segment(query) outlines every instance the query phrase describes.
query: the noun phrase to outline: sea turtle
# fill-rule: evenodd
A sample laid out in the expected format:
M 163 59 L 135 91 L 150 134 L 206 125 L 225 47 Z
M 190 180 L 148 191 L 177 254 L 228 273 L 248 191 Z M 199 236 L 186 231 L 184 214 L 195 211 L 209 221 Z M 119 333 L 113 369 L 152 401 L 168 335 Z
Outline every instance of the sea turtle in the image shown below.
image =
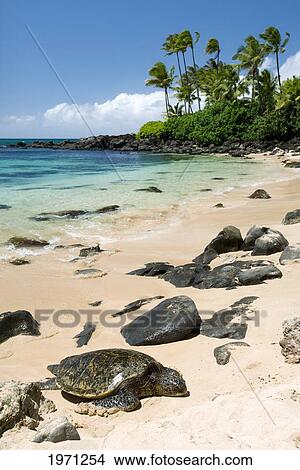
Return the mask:
M 77 407 L 77 413 L 92 415 L 96 414 L 104 416 L 114 413 L 120 410 L 127 411 L 132 411 L 140 407 L 140 398 L 154 396 L 187 396 L 186 384 L 182 376 L 178 371 L 164 366 L 148 355 L 134 350 L 120 349 L 102 349 L 64 358 L 59 364 L 48 365 L 48 369 L 57 377 L 39 383 L 40 389 L 59 389 L 71 395 L 82 398 L 84 402 L 80 403 Z

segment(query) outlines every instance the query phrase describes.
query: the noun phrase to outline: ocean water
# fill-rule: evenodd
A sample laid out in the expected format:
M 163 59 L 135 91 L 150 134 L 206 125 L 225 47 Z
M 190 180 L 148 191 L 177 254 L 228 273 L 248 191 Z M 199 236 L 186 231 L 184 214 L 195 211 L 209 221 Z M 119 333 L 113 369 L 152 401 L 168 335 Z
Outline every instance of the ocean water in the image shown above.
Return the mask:
M 5 147 L 6 142 L 2 141 L 0 151 L 0 203 L 11 206 L 10 210 L 0 210 L 0 256 L 5 258 L 11 255 L 11 248 L 4 244 L 11 236 L 22 236 L 46 239 L 51 242 L 51 247 L 57 244 L 75 243 L 83 240 L 88 243 L 119 239 L 130 236 L 146 236 L 147 231 L 156 229 L 175 220 L 179 209 L 185 205 L 211 196 L 213 192 L 220 195 L 224 192 L 240 186 L 250 186 L 260 182 L 282 180 L 292 175 L 278 165 L 239 158 L 207 156 L 193 156 L 140 153 L 129 153 L 40 149 L 17 149 Z M 111 204 L 117 204 L 122 208 L 117 212 L 100 215 L 84 216 L 74 220 L 63 219 L 40 222 L 34 221 L 32 217 L 42 212 L 76 209 L 95 210 Z M 162 189 L 162 193 L 137 192 L 134 190 L 154 186 Z M 209 187 L 212 192 L 202 192 Z

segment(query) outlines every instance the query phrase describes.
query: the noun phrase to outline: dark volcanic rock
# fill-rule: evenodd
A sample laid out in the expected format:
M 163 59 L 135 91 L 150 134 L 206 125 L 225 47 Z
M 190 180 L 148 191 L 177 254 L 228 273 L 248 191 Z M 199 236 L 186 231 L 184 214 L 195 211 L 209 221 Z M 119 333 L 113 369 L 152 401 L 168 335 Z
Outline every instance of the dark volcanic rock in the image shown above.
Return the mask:
M 285 164 L 285 167 L 292 168 L 300 168 L 300 162 L 289 162 Z
M 87 213 L 87 211 L 83 210 L 62 210 L 64 211 L 50 212 L 44 212 L 32 217 L 33 220 L 40 221 L 48 221 L 57 218 L 75 219 Z
M 96 325 L 90 322 L 88 322 L 84 325 L 84 329 L 73 338 L 76 339 L 77 339 L 77 347 L 81 347 L 88 344 L 89 341 L 96 328 Z
M 89 303 L 89 305 L 93 307 L 97 307 L 101 305 L 103 302 L 102 300 L 97 300 L 99 301 L 94 301 Z
M 49 242 L 45 241 L 46 240 L 29 239 L 25 237 L 13 237 L 8 240 L 7 244 L 11 244 L 15 246 L 17 248 L 40 248 L 49 245 Z
M 164 280 L 168 281 L 177 287 L 185 287 L 192 286 L 194 282 L 196 273 L 196 265 L 193 263 L 184 265 L 178 266 L 171 270 L 166 273 L 162 276 Z
M 263 283 L 266 280 L 278 278 L 282 278 L 282 273 L 274 264 L 269 266 L 254 267 L 253 269 L 248 269 L 240 271 L 237 275 L 238 282 L 242 285 L 254 285 Z
M 282 234 L 278 231 L 269 229 L 268 232 L 263 235 L 256 240 L 252 253 L 253 256 L 258 255 L 267 255 L 283 251 L 286 246 L 288 246 L 288 242 Z
M 280 257 L 279 261 L 281 265 L 285 265 L 295 263 L 300 263 L 300 244 L 293 246 L 287 246 L 282 253 Z
M 262 226 L 257 226 L 255 225 L 250 228 L 245 237 L 244 241 L 242 245 L 241 250 L 247 251 L 251 251 L 254 248 L 256 240 L 268 232 L 269 228 L 270 227 Z
M 5 312 L 0 315 L 0 343 L 1 343 L 12 337 L 19 335 L 25 335 L 38 336 L 40 335 L 38 322 L 36 321 L 28 311 L 19 310 L 14 312 Z
M 287 363 L 300 363 L 300 318 L 299 317 L 287 320 L 283 323 L 283 336 L 279 343 L 282 349 L 281 352 L 284 357 Z
M 222 203 L 218 203 L 213 206 L 216 208 L 224 208 L 224 205 Z
M 200 333 L 205 336 L 222 339 L 225 338 L 238 339 L 242 339 L 245 337 L 247 330 L 247 320 L 249 319 L 249 315 L 254 314 L 256 310 L 251 305 L 259 297 L 252 296 L 245 297 L 228 307 L 217 312 L 209 319 L 202 321 L 201 329 Z M 234 319 L 239 319 L 239 322 L 233 322 Z
M 111 205 L 103 207 L 91 212 L 91 213 L 100 214 L 112 212 L 114 212 L 121 208 L 120 207 L 119 205 Z
M 300 223 L 300 209 L 296 209 L 296 210 L 291 211 L 286 214 L 282 222 L 285 225 L 289 225 L 293 224 Z
M 144 268 L 141 268 L 128 273 L 130 275 L 137 275 L 141 276 L 154 277 L 165 274 L 167 272 L 175 268 L 174 267 L 174 266 L 168 263 L 162 262 L 154 262 L 150 263 L 146 263 Z
M 211 263 L 214 259 L 218 257 L 218 253 L 212 248 L 208 246 L 203 253 L 199 255 L 195 258 L 193 260 L 194 263 L 199 264 L 205 264 L 207 265 Z
M 0 204 L 0 210 L 7 210 L 11 208 L 11 206 L 4 204 Z
M 286 246 L 288 246 L 288 242 L 282 234 L 281 232 L 269 228 L 264 226 L 252 226 L 248 232 L 243 243 L 242 248 L 244 251 L 253 250 L 252 253 L 253 256 L 258 255 L 267 255 L 282 251 L 283 251 Z
M 243 243 L 243 241 L 240 230 L 233 226 L 227 226 L 222 229 L 219 233 L 209 244 L 205 249 L 205 251 L 209 249 L 214 249 L 218 254 L 236 251 L 239 251 Z
M 236 347 L 240 347 L 243 346 L 250 347 L 248 346 L 250 345 L 245 342 L 241 342 L 237 341 L 238 342 L 233 342 L 225 344 L 226 345 L 219 346 L 214 349 L 214 354 L 217 364 L 221 365 L 225 365 L 228 363 L 231 356 L 231 351 L 236 349 Z
M 249 198 L 254 199 L 269 199 L 272 197 L 263 189 L 258 189 L 252 193 L 249 197 Z
M 28 260 L 20 258 L 14 258 L 9 261 L 10 264 L 18 266 L 26 265 L 31 263 L 30 260 Z
M 82 257 L 86 257 L 96 255 L 102 252 L 103 251 L 105 251 L 100 248 L 99 244 L 93 247 L 81 248 L 79 256 Z
M 155 300 L 164 298 L 164 296 L 160 295 L 158 296 L 157 296 L 146 298 L 139 299 L 128 304 L 120 311 L 116 312 L 117 313 L 112 314 L 112 317 L 116 317 L 137 310 L 143 306 Z
M 139 192 L 140 191 L 156 193 L 162 193 L 163 191 L 158 188 L 154 186 L 149 186 L 151 187 L 145 188 L 136 189 L 135 191 Z
M 193 263 L 176 267 L 175 268 L 165 263 L 149 263 L 149 266 L 129 273 L 144 276 L 155 276 L 160 277 L 178 287 L 185 287 L 192 286 L 199 289 L 222 288 L 232 288 L 243 285 L 254 285 L 259 284 L 269 279 L 282 278 L 282 273 L 272 262 L 260 260 L 250 261 L 236 261 L 218 266 L 211 270 L 208 265 L 200 263 L 195 264 Z
M 198 335 L 200 331 L 201 319 L 195 304 L 189 297 L 183 296 L 179 296 L 165 300 L 148 312 L 140 316 L 124 327 L 122 328 L 121 332 L 127 343 L 134 346 L 164 344 L 188 339 Z
M 44 212 L 30 218 L 33 220 L 38 221 L 46 221 L 58 219 L 69 219 L 71 220 L 79 218 L 77 217 L 92 215 L 108 213 L 117 211 L 121 207 L 118 205 L 110 205 L 98 209 L 89 211 L 90 210 L 65 210 L 54 212 Z

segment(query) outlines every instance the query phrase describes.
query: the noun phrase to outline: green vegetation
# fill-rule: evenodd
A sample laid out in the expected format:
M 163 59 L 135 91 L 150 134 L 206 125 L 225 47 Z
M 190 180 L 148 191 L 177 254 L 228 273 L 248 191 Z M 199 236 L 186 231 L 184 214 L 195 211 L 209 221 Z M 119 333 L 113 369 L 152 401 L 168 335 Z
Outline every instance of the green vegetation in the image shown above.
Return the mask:
M 149 121 L 143 125 L 136 136 L 137 139 L 141 139 L 151 137 L 155 137 L 160 138 L 165 132 L 165 123 L 161 121 Z
M 203 51 L 211 58 L 200 67 L 196 62 L 196 48 L 201 36 L 197 31 L 193 36 L 188 30 L 167 36 L 162 48 L 167 56 L 175 56 L 178 76 L 174 65 L 169 70 L 163 62 L 157 62 L 149 71 L 149 78 L 146 82 L 146 86 L 153 86 L 164 89 L 166 110 L 164 122 L 158 121 L 147 123 L 140 130 L 138 138 L 165 136 L 170 139 L 193 140 L 203 144 L 220 144 L 225 141 L 235 140 L 250 141 L 280 139 L 289 139 L 300 134 L 300 77 L 295 77 L 281 82 L 279 56 L 284 53 L 290 37 L 288 32 L 283 39 L 277 27 L 270 26 L 257 38 L 251 35 L 246 38 L 233 57 L 233 63 L 226 63 L 221 60 L 221 48 L 218 39 L 210 38 Z M 270 70 L 262 68 L 266 58 L 271 55 L 275 56 L 276 64 L 275 76 Z M 178 101 L 174 104 L 174 96 Z

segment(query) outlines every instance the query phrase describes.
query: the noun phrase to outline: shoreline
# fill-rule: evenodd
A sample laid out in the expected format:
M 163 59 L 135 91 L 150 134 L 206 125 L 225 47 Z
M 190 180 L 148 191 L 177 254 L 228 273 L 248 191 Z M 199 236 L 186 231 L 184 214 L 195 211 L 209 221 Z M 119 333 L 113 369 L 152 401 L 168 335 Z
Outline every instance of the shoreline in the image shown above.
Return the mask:
M 125 275 L 130 271 L 142 267 L 146 262 L 165 261 L 177 265 L 191 262 L 225 225 L 236 225 L 244 235 L 253 224 L 264 224 L 281 231 L 291 244 L 300 243 L 299 225 L 281 225 L 283 215 L 299 206 L 300 176 L 295 178 L 279 182 L 264 184 L 272 199 L 264 200 L 247 198 L 253 188 L 239 188 L 223 195 L 225 209 L 212 208 L 218 195 L 209 195 L 200 205 L 198 201 L 182 210 L 180 222 L 159 232 L 149 232 L 144 239 L 121 240 L 103 244 L 103 248 L 109 250 L 89 259 L 83 259 L 74 264 L 66 261 L 67 250 L 52 252 L 36 258 L 32 264 L 18 267 L 3 263 L 0 278 L 0 286 L 2 290 L 2 311 L 24 309 L 33 313 L 37 309 L 52 309 L 91 310 L 90 302 L 102 300 L 101 310 L 107 312 L 121 309 L 128 303 L 140 298 L 162 294 L 166 298 L 185 294 L 194 300 L 202 317 L 226 307 L 246 296 L 255 295 L 259 297 L 255 304 L 260 312 L 267 312 L 259 327 L 250 321 L 245 341 L 250 344 L 250 348 L 242 348 L 233 353 L 234 361 L 223 367 L 216 364 L 213 355 L 213 348 L 229 341 L 199 336 L 190 340 L 156 346 L 137 347 L 133 348 L 151 355 L 164 364 L 181 371 L 188 385 L 191 397 L 183 398 L 154 397 L 143 401 L 141 409 L 132 413 L 119 413 L 106 418 L 79 415 L 74 412 L 74 405 L 64 399 L 58 391 L 45 391 L 45 396 L 53 400 L 58 410 L 48 415 L 47 420 L 59 415 L 64 415 L 77 425 L 82 441 L 35 444 L 30 442 L 35 432 L 25 428 L 9 431 L 0 439 L 0 449 L 22 448 L 31 449 L 133 449 L 137 448 L 166 449 L 178 448 L 187 449 L 248 449 L 275 448 L 296 449 L 298 440 L 300 412 L 298 403 L 291 398 L 293 391 L 300 394 L 300 386 L 297 365 L 286 364 L 280 352 L 279 342 L 282 321 L 297 314 L 300 297 L 298 286 L 299 264 L 280 266 L 283 276 L 260 285 L 239 287 L 233 290 L 219 289 L 198 290 L 192 287 L 178 288 L 161 279 Z M 81 330 L 86 318 L 82 315 L 81 324 L 70 328 L 59 329 L 50 318 L 41 324 L 41 336 L 36 338 L 23 336 L 15 337 L 0 345 L 1 380 L 14 379 L 24 381 L 39 380 L 47 375 L 46 366 L 68 355 L 108 347 L 129 347 L 120 334 L 120 326 L 130 318 L 126 315 L 120 320 L 110 320 L 110 326 L 99 325 L 87 346 L 77 351 L 73 337 Z M 79 279 L 74 276 L 75 269 L 88 267 L 99 269 L 107 273 L 103 278 Z M 218 263 L 244 259 L 245 252 L 231 252 L 220 255 Z M 250 388 L 255 390 L 276 424 L 275 428 Z M 279 253 L 259 258 L 271 260 L 278 266 Z M 136 312 L 141 314 L 160 302 L 155 301 Z M 154 437 L 148 445 L 149 433 Z M 274 156 L 274 164 L 279 164 L 278 158 Z M 174 436 L 174 427 L 179 431 Z
M 278 147 L 282 152 L 295 151 L 299 152 L 300 144 L 300 138 L 295 137 L 288 141 L 260 141 L 246 142 L 238 140 L 223 143 L 218 145 L 212 144 L 203 145 L 195 141 L 172 140 L 165 138 L 160 138 L 152 137 L 136 140 L 136 134 L 124 134 L 122 135 L 104 135 L 92 136 L 75 140 L 67 139 L 60 142 L 56 142 L 52 140 L 35 140 L 31 143 L 27 143 L 20 141 L 9 146 L 12 148 L 35 148 L 81 150 L 94 150 L 128 152 L 139 152 L 162 153 L 194 155 L 209 154 L 228 154 L 234 157 L 243 156 L 253 153 L 271 152 Z

